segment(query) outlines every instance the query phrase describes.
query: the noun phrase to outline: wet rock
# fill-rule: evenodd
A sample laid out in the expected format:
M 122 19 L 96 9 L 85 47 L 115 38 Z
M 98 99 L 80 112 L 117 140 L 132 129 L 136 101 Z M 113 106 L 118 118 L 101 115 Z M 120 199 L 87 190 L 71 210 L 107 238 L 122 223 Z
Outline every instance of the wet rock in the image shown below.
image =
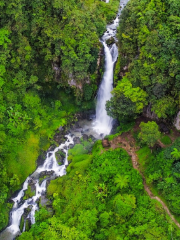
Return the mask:
M 73 140 L 75 145 L 76 144 L 80 144 L 81 142 L 80 143 L 80 138 L 78 137 L 75 137 Z
M 53 169 L 52 171 L 44 171 L 40 173 L 39 177 L 42 178 L 46 176 L 50 176 L 54 174 L 54 173 Z
M 143 116 L 144 116 L 151 119 L 156 120 L 158 120 L 158 118 L 156 114 L 152 111 L 151 112 L 151 107 L 152 107 L 150 103 L 148 106 L 144 107 L 143 112 Z
M 64 135 L 66 134 L 64 130 L 64 129 L 60 132 L 59 130 L 59 132 L 55 134 L 54 139 L 54 140 L 57 144 L 58 145 L 59 145 L 63 142 L 65 141 Z M 55 146 L 56 148 L 56 145 Z
M 109 147 L 110 147 L 110 143 L 109 143 L 108 139 L 103 139 L 102 142 L 102 144 L 104 148 Z
M 37 181 L 35 179 L 31 178 L 28 180 L 29 185 L 32 186 L 30 185 L 35 185 Z
M 71 144 L 69 145 L 69 149 L 71 149 L 75 146 L 72 144 Z
M 77 128 L 73 131 L 78 132 L 82 132 L 83 129 L 81 128 Z
M 14 201 L 12 199 L 8 199 L 7 202 L 11 204 L 14 204 Z
M 95 142 L 97 139 L 92 135 L 90 135 L 89 138 L 90 140 L 91 138 L 92 142 Z
M 80 128 L 79 122 L 77 122 L 74 124 L 74 128 Z
M 60 80 L 61 72 L 61 70 L 58 62 L 53 62 L 52 65 L 52 70 L 54 71 L 55 75 L 55 80 L 58 81 Z
M 170 130 L 165 123 L 160 123 L 159 126 L 160 131 L 164 133 L 169 134 L 170 132 Z
M 31 220 L 28 218 L 27 217 L 25 224 L 25 228 L 27 232 L 30 228 L 31 226 Z
M 89 129 L 83 129 L 81 132 L 82 134 L 86 132 L 89 132 Z
M 174 121 L 174 125 L 178 131 L 179 129 L 180 131 L 180 111 L 179 111 Z
M 59 150 L 59 151 L 55 153 L 55 156 L 57 161 L 61 166 L 64 162 L 64 159 L 66 155 L 65 154 L 64 152 Z
M 82 137 L 84 141 L 88 141 L 88 135 L 84 134 L 83 133 Z
M 81 118 L 79 119 L 83 119 L 81 120 L 85 119 L 89 120 L 94 117 L 95 113 L 95 110 L 87 110 L 89 111 L 85 111 L 81 113 Z
M 43 194 L 40 199 L 40 204 L 43 206 L 47 206 L 49 204 L 49 200 L 47 199 L 45 194 Z
M 54 144 L 50 146 L 48 150 L 49 151 L 55 151 L 53 150 L 57 147 L 56 144 Z
M 58 129 L 60 132 L 64 130 L 62 126 L 61 125 Z
M 110 134 L 116 134 L 117 132 L 117 128 L 119 125 L 119 124 L 118 120 L 116 120 L 114 119 L 112 124 L 112 128 Z
M 27 219 L 28 216 L 32 208 L 32 206 L 29 206 L 29 207 L 25 209 L 21 219 L 20 226 L 20 230 L 22 231 L 24 226 L 24 222 L 26 225 L 26 220 L 28 223 L 28 228 L 29 226 L 29 229 L 31 224 L 29 219 Z M 27 228 L 26 229 L 27 231 Z
M 115 39 L 112 37 L 108 39 L 107 38 L 106 43 L 107 45 L 111 45 L 115 43 Z
M 96 119 L 96 115 L 94 114 L 90 114 L 87 119 L 88 121 L 92 121 L 92 120 Z
M 37 166 L 39 166 L 43 165 L 44 161 L 46 158 L 46 153 L 44 150 L 42 153 L 38 158 L 36 162 L 37 164 Z
M 78 122 L 76 122 L 72 125 L 71 129 L 74 130 L 80 128 L 80 126 Z

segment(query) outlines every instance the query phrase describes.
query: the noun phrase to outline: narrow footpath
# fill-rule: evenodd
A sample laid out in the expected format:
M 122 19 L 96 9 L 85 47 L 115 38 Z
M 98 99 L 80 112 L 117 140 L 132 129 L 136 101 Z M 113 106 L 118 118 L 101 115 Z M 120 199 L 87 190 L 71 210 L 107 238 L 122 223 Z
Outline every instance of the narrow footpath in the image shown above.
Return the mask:
M 133 168 L 139 171 L 143 179 L 143 182 L 144 188 L 147 193 L 151 199 L 155 199 L 159 202 L 160 202 L 166 212 L 170 217 L 175 224 L 176 224 L 179 229 L 180 227 L 180 223 L 178 223 L 178 222 L 170 212 L 167 206 L 166 205 L 159 197 L 155 196 L 154 195 L 149 188 L 146 182 L 145 178 L 143 174 L 140 170 L 138 161 L 138 157 L 136 153 L 139 149 L 139 147 L 136 147 L 135 144 L 135 140 L 132 135 L 131 133 L 127 132 L 128 133 L 123 133 L 123 134 L 115 138 L 111 141 L 110 142 L 111 148 L 114 149 L 120 147 L 126 150 L 131 157 L 132 161 Z

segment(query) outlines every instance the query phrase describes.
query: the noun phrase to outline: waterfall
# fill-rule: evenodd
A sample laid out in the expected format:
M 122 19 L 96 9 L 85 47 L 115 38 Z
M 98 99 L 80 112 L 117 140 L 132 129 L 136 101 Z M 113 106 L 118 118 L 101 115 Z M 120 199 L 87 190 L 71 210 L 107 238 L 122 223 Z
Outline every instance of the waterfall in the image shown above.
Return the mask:
M 71 134 L 65 136 L 67 139 L 65 143 L 59 144 L 61 145 L 53 150 L 55 151 L 49 151 L 43 165 L 38 167 L 34 173 L 27 177 L 26 181 L 24 183 L 22 188 L 19 192 L 16 197 L 12 199 L 14 203 L 13 207 L 10 213 L 10 220 L 9 225 L 4 231 L 0 233 L 0 240 L 12 240 L 21 233 L 19 228 L 22 216 L 27 208 L 29 212 L 26 218 L 33 224 L 35 223 L 35 213 L 38 209 L 38 201 L 41 197 L 46 191 L 47 184 L 47 180 L 51 180 L 57 177 L 62 176 L 66 174 L 66 167 L 68 164 L 68 149 L 70 145 L 74 145 L 73 138 Z M 122 10 L 128 1 L 128 0 L 121 1 L 119 10 L 116 18 L 113 23 L 107 26 L 107 30 L 102 37 L 101 41 L 104 47 L 105 57 L 105 70 L 100 87 L 98 92 L 96 112 L 96 119 L 92 126 L 88 128 L 95 129 L 96 133 L 94 131 L 94 135 L 98 133 L 98 137 L 100 138 L 99 134 L 106 135 L 110 133 L 112 127 L 112 123 L 113 119 L 108 116 L 105 107 L 106 102 L 111 98 L 111 92 L 113 88 L 113 71 L 114 65 L 117 59 L 118 54 L 118 50 L 116 44 L 114 44 L 110 47 L 107 47 L 106 40 L 112 37 L 116 40 L 116 29 L 118 25 L 119 21 L 119 17 Z M 28 199 L 23 200 L 25 193 L 32 181 L 35 187 L 36 192 L 34 196 Z M 56 160 L 55 153 L 59 151 L 59 150 L 63 151 L 65 155 L 64 161 L 63 165 L 59 166 Z M 42 172 L 50 172 L 51 176 L 47 178 L 40 184 L 39 179 Z M 24 224 L 23 231 L 25 231 L 25 222 Z
M 106 108 L 106 103 L 111 97 L 111 92 L 113 88 L 113 75 L 114 65 L 117 59 L 118 55 L 118 49 L 115 43 L 112 46 L 108 47 L 106 43 L 107 39 L 114 38 L 115 41 L 117 41 L 116 36 L 117 27 L 119 23 L 119 17 L 123 8 L 127 4 L 128 0 L 123 0 L 125 1 L 121 1 L 119 10 L 116 18 L 113 22 L 112 24 L 107 25 L 107 30 L 102 37 L 101 43 L 102 42 L 103 43 L 105 56 L 105 71 L 98 92 L 97 96 L 96 115 L 96 119 L 94 123 L 94 128 L 97 132 L 103 136 L 110 134 L 112 127 L 113 123 L 113 119 L 107 115 Z
M 114 65 L 117 59 L 118 54 L 118 50 L 115 43 L 114 43 L 110 50 L 105 42 L 103 42 L 105 55 L 105 70 L 103 78 L 99 88 L 98 93 L 96 111 L 96 118 L 95 127 L 96 131 L 100 134 L 107 135 L 109 134 L 112 128 L 112 125 L 113 119 L 107 115 L 106 109 L 105 106 L 107 101 L 110 100 L 111 96 L 111 92 L 113 88 L 113 71 Z

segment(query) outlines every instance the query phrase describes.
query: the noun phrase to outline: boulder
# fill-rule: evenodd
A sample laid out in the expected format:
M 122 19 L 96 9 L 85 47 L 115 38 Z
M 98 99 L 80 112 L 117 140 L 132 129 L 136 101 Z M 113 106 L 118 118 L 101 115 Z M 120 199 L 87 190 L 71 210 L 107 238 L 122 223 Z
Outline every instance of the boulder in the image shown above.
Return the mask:
M 64 163 L 65 153 L 62 151 L 60 150 L 56 152 L 55 155 L 57 162 L 61 165 Z
M 75 146 L 72 144 L 71 144 L 69 145 L 69 149 L 71 149 Z
M 76 144 L 80 144 L 81 142 L 80 143 L 80 138 L 78 137 L 75 137 L 73 140 L 75 145 Z
M 82 137 L 84 141 L 88 141 L 88 135 L 84 134 L 83 133 Z
M 96 115 L 94 114 L 89 114 L 88 118 L 87 119 L 88 121 L 92 121 L 92 120 L 96 119 Z
M 89 138 L 90 139 L 94 142 L 97 140 L 93 135 L 90 135 Z
M 170 132 L 170 130 L 165 123 L 160 123 L 159 126 L 160 131 L 164 133 L 169 134 Z
M 174 122 L 174 126 L 175 126 L 177 130 L 180 130 L 180 111 L 179 111 L 176 117 Z
M 44 161 L 46 158 L 46 153 L 44 150 L 41 155 L 38 157 L 37 162 L 37 166 L 39 166 L 43 165 Z
M 40 173 L 39 178 L 44 178 L 46 176 L 50 176 L 54 174 L 54 173 L 53 169 L 52 171 L 44 171 Z
M 103 139 L 102 142 L 103 147 L 105 148 L 110 147 L 110 143 L 109 143 L 108 139 Z
M 81 128 L 77 128 L 73 131 L 78 132 L 82 132 L 83 129 Z
M 111 45 L 115 43 L 115 39 L 112 37 L 108 39 L 107 38 L 106 43 L 107 45 Z

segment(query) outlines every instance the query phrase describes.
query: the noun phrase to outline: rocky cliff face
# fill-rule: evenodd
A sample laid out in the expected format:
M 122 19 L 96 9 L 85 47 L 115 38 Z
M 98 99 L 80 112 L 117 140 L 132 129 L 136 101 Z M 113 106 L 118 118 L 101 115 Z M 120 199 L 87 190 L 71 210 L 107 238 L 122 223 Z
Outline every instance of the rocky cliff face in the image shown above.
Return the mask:
M 158 120 L 158 118 L 156 114 L 152 111 L 151 110 L 151 104 L 150 104 L 144 108 L 143 111 L 143 116 L 144 116 L 153 120 Z
M 176 118 L 175 117 L 174 125 L 178 131 L 179 129 L 180 131 L 180 111 L 179 111 Z

